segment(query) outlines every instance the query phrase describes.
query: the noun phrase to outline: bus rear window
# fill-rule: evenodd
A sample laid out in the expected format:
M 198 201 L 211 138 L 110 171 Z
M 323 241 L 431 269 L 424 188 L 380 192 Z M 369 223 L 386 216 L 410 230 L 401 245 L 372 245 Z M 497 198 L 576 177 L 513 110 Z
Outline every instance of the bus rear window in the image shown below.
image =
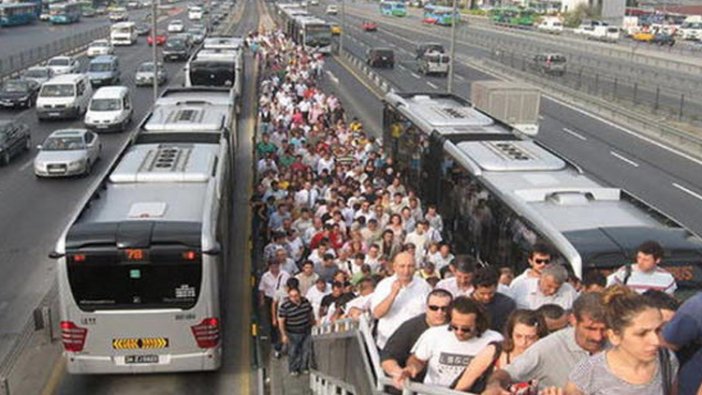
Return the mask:
M 74 299 L 80 309 L 84 311 L 130 309 L 174 308 L 181 309 L 191 309 L 196 303 L 200 293 L 202 278 L 202 264 L 201 255 L 194 251 L 184 251 L 180 248 L 176 251 L 168 251 L 138 250 L 137 252 L 120 250 L 117 255 L 112 251 L 107 253 L 87 252 L 68 253 L 67 264 L 68 279 Z

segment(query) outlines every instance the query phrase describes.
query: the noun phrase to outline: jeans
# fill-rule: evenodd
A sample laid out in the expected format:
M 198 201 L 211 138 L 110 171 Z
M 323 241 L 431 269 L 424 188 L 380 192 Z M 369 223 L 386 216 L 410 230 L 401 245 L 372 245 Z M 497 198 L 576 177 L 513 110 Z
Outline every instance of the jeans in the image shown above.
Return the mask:
M 288 333 L 288 362 L 289 372 L 298 372 L 309 369 L 311 350 L 311 335 L 308 333 L 302 334 L 292 333 Z

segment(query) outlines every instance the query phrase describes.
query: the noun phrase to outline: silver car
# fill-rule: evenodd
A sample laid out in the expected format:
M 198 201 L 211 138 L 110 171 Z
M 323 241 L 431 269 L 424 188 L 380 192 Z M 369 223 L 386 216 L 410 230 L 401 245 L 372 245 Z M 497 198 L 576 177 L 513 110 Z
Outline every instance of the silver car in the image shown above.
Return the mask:
M 52 58 L 47 62 L 47 66 L 53 71 L 55 75 L 70 74 L 75 73 L 79 73 L 80 67 L 80 62 L 72 57 L 66 56 L 57 56 Z
M 98 134 L 85 129 L 62 129 L 54 132 L 45 140 L 44 144 L 37 147 L 39 152 L 34 161 L 34 174 L 38 177 L 58 177 L 76 175 L 89 175 L 93 165 L 99 158 L 101 150 L 101 145 Z
M 135 78 L 135 82 L 137 86 L 148 86 L 153 84 L 153 62 L 143 62 L 138 68 L 136 72 Z M 165 83 L 168 78 L 167 72 L 162 63 L 158 62 L 157 65 L 158 65 L 157 70 L 158 85 Z
M 22 75 L 22 79 L 34 81 L 39 85 L 40 85 L 54 77 L 54 73 L 51 68 L 42 66 L 38 66 L 36 67 L 31 67 L 25 71 Z

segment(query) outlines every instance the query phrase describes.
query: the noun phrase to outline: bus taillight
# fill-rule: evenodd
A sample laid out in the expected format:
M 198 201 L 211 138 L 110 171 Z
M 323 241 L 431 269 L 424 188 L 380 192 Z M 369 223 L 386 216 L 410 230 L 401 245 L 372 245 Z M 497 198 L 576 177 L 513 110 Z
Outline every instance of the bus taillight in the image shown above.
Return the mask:
M 194 251 L 190 250 L 182 253 L 182 258 L 187 261 L 192 261 L 196 260 L 197 256 L 197 253 Z
M 219 344 L 220 335 L 219 318 L 204 318 L 199 324 L 191 327 L 194 336 L 200 348 L 214 348 Z
M 83 350 L 87 334 L 87 329 L 76 325 L 71 321 L 61 321 L 60 325 L 62 336 L 62 342 L 65 350 L 71 352 L 79 352 Z

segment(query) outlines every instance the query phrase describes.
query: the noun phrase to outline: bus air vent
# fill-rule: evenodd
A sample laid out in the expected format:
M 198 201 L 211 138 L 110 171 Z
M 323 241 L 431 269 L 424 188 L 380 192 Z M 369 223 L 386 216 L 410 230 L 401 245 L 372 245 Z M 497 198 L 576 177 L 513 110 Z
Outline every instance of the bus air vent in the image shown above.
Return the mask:
M 520 161 L 524 161 L 531 160 L 531 156 L 520 148 L 513 144 L 509 142 L 501 142 L 493 145 L 499 150 L 506 156 L 514 160 Z

